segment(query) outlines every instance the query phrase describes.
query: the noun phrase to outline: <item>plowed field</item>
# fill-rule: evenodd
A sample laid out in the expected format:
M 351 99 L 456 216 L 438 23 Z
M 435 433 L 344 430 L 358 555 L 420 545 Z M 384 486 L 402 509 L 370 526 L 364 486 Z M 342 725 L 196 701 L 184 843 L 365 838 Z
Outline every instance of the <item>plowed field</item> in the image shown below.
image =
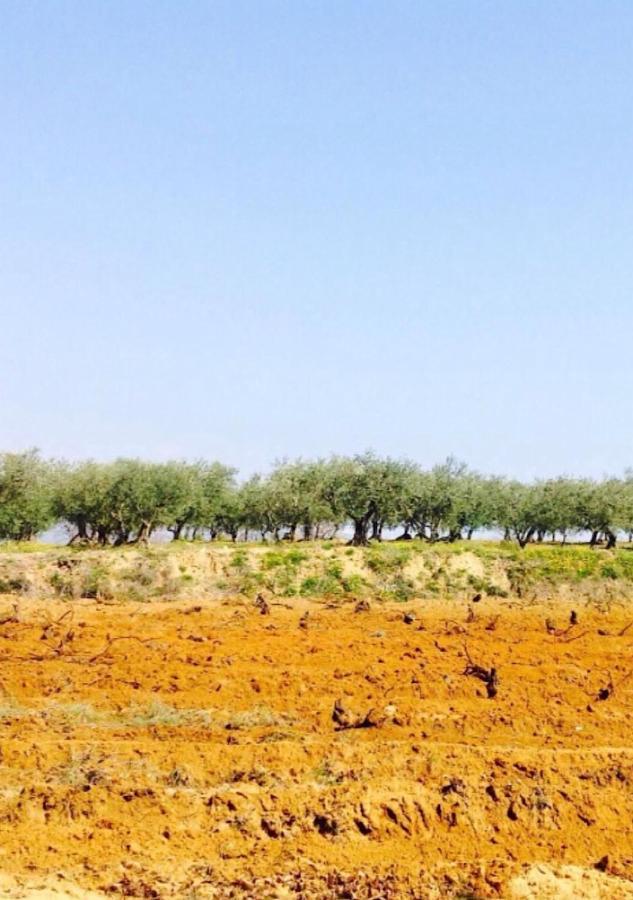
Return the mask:
M 633 624 L 631 606 L 578 607 L 576 624 L 570 624 L 571 608 L 484 598 L 480 603 L 370 604 L 370 610 L 323 603 L 271 604 L 269 615 L 247 602 L 167 604 L 28 603 L 14 617 L 9 610 L 0 626 L 0 886 L 5 896 L 51 896 L 391 898 L 406 897 L 633 897 Z

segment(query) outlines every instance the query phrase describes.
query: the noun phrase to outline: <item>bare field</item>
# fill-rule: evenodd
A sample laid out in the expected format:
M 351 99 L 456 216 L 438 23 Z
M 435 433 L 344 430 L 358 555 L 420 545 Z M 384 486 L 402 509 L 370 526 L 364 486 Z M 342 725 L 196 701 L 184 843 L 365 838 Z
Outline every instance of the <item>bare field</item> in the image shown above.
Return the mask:
M 440 601 L 356 604 L 355 600 L 272 602 L 266 615 L 248 599 L 193 603 L 102 603 L 89 600 L 23 601 L 16 616 L 7 600 L 0 627 L 0 893 L 14 897 L 292 897 L 327 898 L 516 897 L 633 897 L 633 609 L 626 603 L 602 607 L 485 597 L 480 602 Z M 573 605 L 578 623 L 569 624 Z

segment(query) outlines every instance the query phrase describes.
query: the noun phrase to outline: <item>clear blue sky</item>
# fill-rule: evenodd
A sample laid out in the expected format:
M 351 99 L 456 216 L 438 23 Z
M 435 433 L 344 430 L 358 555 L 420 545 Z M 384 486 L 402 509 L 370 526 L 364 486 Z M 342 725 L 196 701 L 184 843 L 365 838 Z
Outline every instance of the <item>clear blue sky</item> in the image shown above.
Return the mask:
M 370 449 L 431 464 L 452 453 L 481 469 L 519 476 L 619 472 L 633 461 L 633 6 L 630 0 L 471 0 L 434 2 L 389 0 L 217 0 L 98 0 L 4 0 L 0 14 L 0 448 L 40 447 L 46 455 L 107 459 L 119 455 L 220 458 L 250 473 L 281 457 Z

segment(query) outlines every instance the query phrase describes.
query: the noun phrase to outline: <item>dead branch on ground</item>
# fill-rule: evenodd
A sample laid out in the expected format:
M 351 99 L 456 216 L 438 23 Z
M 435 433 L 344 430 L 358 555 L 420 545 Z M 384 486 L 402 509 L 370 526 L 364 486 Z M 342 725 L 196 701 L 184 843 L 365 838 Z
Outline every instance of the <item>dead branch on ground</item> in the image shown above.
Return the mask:
M 466 645 L 464 643 L 464 650 L 467 661 L 467 665 L 464 670 L 463 674 L 467 676 L 478 678 L 486 685 L 487 695 L 490 700 L 497 696 L 499 683 L 497 671 L 495 667 L 487 669 L 473 662 Z

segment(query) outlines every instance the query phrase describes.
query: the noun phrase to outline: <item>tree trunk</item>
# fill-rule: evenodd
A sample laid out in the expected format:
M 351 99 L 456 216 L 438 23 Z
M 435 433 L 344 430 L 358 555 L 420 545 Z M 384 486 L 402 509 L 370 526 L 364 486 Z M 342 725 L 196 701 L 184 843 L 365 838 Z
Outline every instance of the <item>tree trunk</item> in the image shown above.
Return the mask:
M 517 533 L 517 540 L 521 549 L 524 549 L 526 545 L 530 542 L 534 534 L 535 529 L 530 528 L 525 531 Z
M 474 533 L 474 529 L 473 527 L 469 527 L 467 531 L 466 539 L 470 541 L 472 538 Z
M 173 541 L 177 541 L 181 539 L 182 533 L 185 523 L 183 522 L 178 522 L 173 526 L 167 529 L 172 532 L 173 537 Z
M 609 528 L 605 529 L 605 535 L 607 539 L 606 548 L 608 550 L 616 548 L 616 542 L 617 538 L 615 533 Z
M 354 520 L 354 535 L 349 543 L 353 546 L 366 546 L 368 543 L 367 532 L 368 522 L 366 517 Z
M 151 531 L 151 524 L 147 522 L 143 522 L 140 528 L 134 541 L 135 544 L 140 544 L 147 545 Z
M 77 522 L 75 524 L 77 529 L 77 533 L 70 543 L 72 543 L 76 540 L 83 542 L 88 542 L 87 523 L 83 516 L 78 518 Z

